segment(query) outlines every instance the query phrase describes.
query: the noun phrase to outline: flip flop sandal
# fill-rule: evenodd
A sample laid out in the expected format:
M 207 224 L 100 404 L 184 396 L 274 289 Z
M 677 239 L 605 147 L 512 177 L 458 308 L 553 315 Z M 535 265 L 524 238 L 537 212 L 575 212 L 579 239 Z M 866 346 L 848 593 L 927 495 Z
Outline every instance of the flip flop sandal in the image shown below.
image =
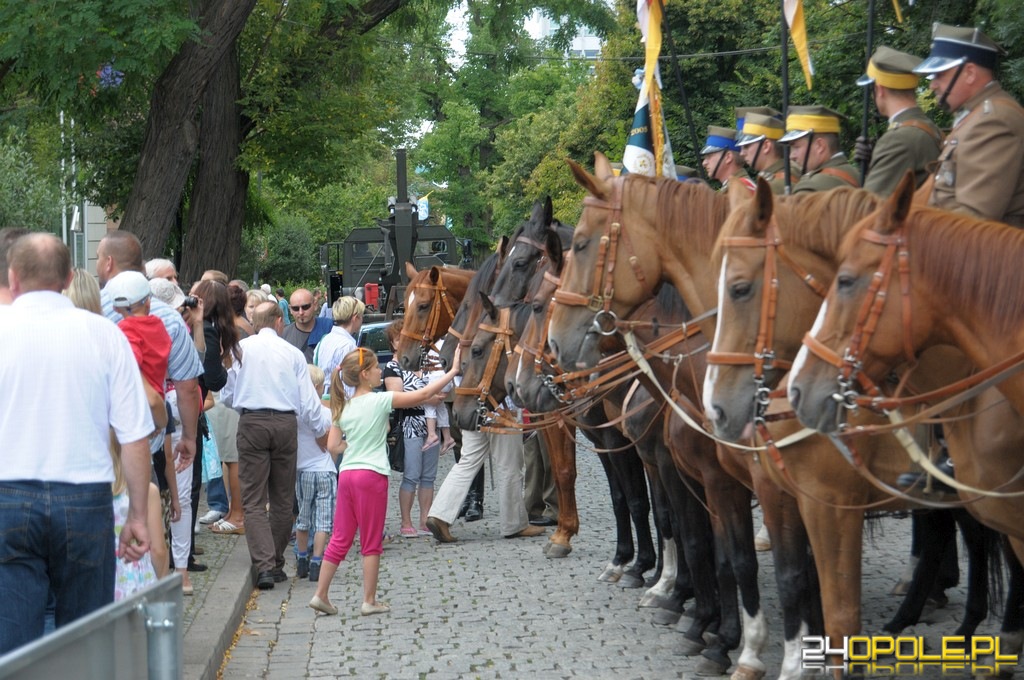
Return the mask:
M 216 534 L 245 535 L 245 530 L 244 526 L 237 526 L 224 520 L 221 520 L 214 524 L 210 525 L 210 531 Z

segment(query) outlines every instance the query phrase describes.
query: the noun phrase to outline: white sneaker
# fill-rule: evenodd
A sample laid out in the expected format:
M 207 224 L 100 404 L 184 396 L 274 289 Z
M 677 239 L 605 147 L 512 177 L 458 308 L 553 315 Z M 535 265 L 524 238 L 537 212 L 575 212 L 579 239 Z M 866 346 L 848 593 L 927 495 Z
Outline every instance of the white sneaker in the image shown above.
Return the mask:
M 205 525 L 213 523 L 218 521 L 224 517 L 224 513 L 214 510 L 210 510 L 205 514 L 198 519 L 199 523 Z

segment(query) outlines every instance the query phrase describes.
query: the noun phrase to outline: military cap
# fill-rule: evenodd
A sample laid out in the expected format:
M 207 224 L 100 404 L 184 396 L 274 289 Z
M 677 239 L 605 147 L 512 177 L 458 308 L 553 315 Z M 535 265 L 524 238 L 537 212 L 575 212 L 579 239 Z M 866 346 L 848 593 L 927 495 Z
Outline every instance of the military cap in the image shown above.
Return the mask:
M 862 87 L 876 83 L 884 87 L 897 90 L 912 90 L 918 87 L 920 76 L 913 72 L 922 62 L 921 58 L 881 45 L 874 53 L 869 61 L 865 74 L 856 81 L 857 85 Z
M 793 142 L 812 132 L 817 133 L 831 133 L 838 134 L 840 130 L 840 123 L 844 116 L 838 112 L 823 106 L 813 105 L 811 106 L 793 106 L 789 108 L 786 124 L 786 134 L 778 141 L 784 144 Z
M 736 123 L 736 127 L 737 131 L 742 131 L 744 126 L 746 116 L 755 113 L 760 115 L 774 117 L 782 120 L 782 113 L 774 108 L 763 106 L 755 107 L 735 107 Z
M 736 138 L 736 130 L 729 128 L 714 126 L 708 126 L 708 135 L 704 147 L 700 153 L 701 156 L 725 150 L 737 151 Z
M 749 113 L 745 118 L 742 133 L 737 142 L 737 146 L 741 147 L 766 139 L 779 140 L 784 134 L 785 126 L 781 119 L 770 115 L 764 115 L 756 113 Z
M 933 28 L 933 34 L 930 54 L 919 66 L 914 69 L 915 73 L 927 75 L 938 73 L 968 62 L 993 70 L 997 65 L 999 57 L 1005 54 L 1005 50 L 977 28 L 952 26 L 936 23 Z

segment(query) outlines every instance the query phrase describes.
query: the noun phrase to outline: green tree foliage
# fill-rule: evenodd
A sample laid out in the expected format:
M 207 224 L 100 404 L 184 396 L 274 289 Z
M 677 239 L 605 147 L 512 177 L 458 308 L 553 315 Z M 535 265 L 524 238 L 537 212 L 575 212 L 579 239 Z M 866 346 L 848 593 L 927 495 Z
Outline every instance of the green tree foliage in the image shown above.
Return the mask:
M 22 227 L 30 229 L 59 232 L 60 222 L 59 202 L 55 184 L 37 164 L 30 151 L 26 135 L 14 129 L 8 129 L 0 140 L 0 227 Z

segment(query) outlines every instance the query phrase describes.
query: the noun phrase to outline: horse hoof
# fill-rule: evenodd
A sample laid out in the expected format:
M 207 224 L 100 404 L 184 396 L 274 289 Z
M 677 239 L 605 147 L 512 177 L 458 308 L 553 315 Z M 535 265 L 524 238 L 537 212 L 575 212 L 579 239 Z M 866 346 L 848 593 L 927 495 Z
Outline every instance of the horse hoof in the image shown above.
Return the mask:
M 552 543 L 548 542 L 543 545 L 542 550 L 543 555 L 547 555 L 548 551 L 549 551 L 552 544 Z
M 623 588 L 641 588 L 644 584 L 644 580 L 642 576 L 628 571 L 623 573 L 617 584 Z
M 652 618 L 652 622 L 657 625 L 670 626 L 676 624 L 682 615 L 681 613 L 666 609 L 659 608 L 654 611 Z
M 609 583 L 618 583 L 624 572 L 623 566 L 609 563 L 598 577 L 598 581 Z
M 707 648 L 702 654 L 701 658 L 698 662 L 695 670 L 698 675 L 709 676 L 719 676 L 725 674 L 727 670 L 731 665 L 731 661 L 727 655 Z
M 765 670 L 759 670 L 740 664 L 731 676 L 730 680 L 761 680 L 765 675 Z
M 572 552 L 572 547 L 568 545 L 564 545 L 556 543 L 551 543 L 549 542 L 546 547 L 548 548 L 544 554 L 548 559 L 555 559 L 567 557 Z
M 706 646 L 703 640 L 700 639 L 696 640 L 683 636 L 678 653 L 684 656 L 697 656 L 704 650 Z M 722 669 L 719 673 L 723 673 L 725 669 Z
M 666 595 L 651 591 L 647 591 L 642 597 L 638 606 L 641 608 L 658 608 L 667 609 L 682 612 L 682 607 L 678 601 L 673 598 Z

